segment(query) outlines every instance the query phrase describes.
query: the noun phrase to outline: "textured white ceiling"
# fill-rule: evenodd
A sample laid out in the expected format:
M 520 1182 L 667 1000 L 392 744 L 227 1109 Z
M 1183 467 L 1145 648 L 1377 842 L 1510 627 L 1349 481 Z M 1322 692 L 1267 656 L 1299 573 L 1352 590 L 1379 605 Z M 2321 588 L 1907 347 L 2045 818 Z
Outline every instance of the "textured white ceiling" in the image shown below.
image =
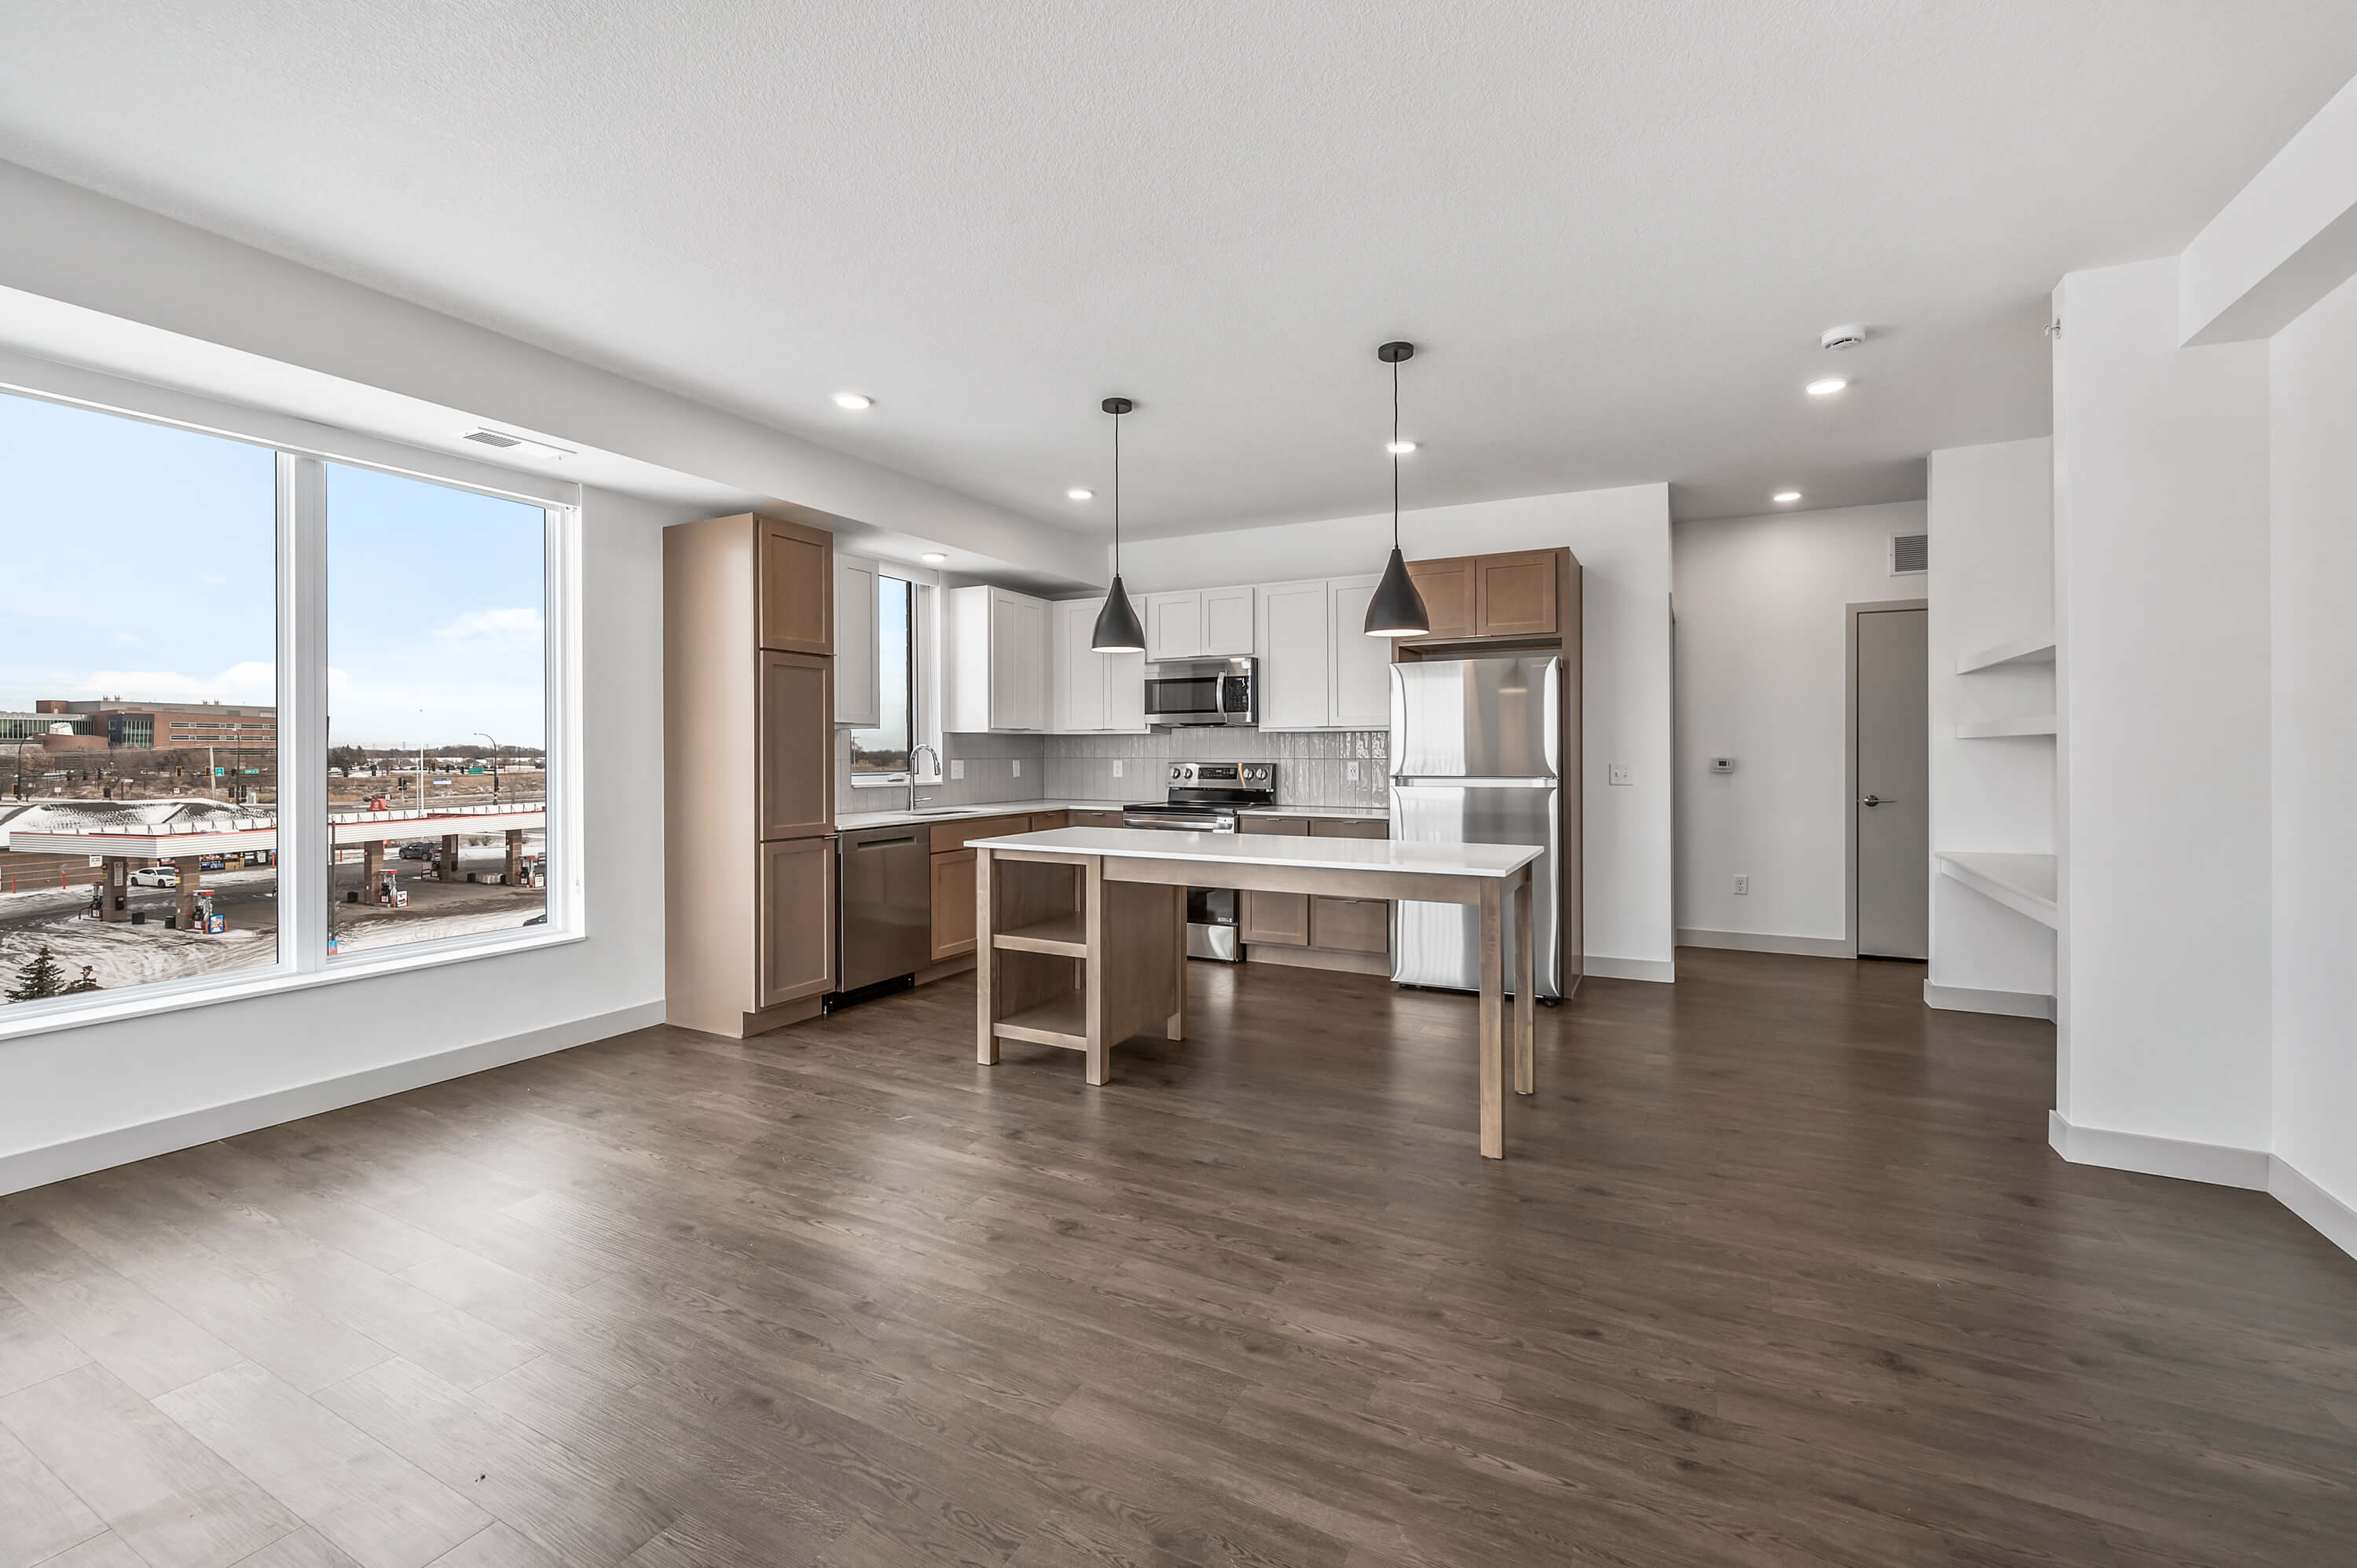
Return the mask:
M 1917 496 L 1925 451 L 2048 429 L 2044 293 L 2064 270 L 2174 252 L 2357 67 L 2357 7 L 2345 0 L 1677 0 L 1410 5 L 1362 0 L 977 5 L 712 0 L 691 5 L 559 0 L 11 1 L 0 63 L 0 156 L 1060 524 L 1103 526 L 1104 502 L 1065 502 L 1070 484 L 1105 489 L 1105 393 L 1139 401 L 1125 428 L 1125 523 L 1163 533 L 1378 510 L 1388 499 L 1381 340 L 1405 335 L 1425 347 L 1405 371 L 1410 506 L 1669 478 L 1679 516 L 1749 514 L 1786 484 L 1829 506 Z M 1856 319 L 1878 328 L 1868 347 L 1837 358 L 1814 346 L 1823 328 Z M 1857 381 L 1841 399 L 1804 399 L 1801 381 L 1835 367 Z M 879 400 L 857 417 L 828 402 L 843 387 Z

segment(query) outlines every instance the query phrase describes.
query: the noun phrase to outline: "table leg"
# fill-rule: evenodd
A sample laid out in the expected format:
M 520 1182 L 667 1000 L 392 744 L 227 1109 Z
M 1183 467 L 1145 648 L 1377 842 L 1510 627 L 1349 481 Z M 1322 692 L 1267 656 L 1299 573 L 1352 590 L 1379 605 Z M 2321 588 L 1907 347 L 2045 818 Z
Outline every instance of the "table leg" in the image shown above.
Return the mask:
M 1107 1004 L 1105 965 L 1107 959 L 1105 894 L 1103 856 L 1090 856 L 1082 873 L 1083 923 L 1088 958 L 1083 961 L 1084 1052 L 1085 1082 L 1099 1087 L 1109 1081 L 1110 1042 L 1107 1038 Z
M 1480 906 L 1480 971 L 1479 1052 L 1480 1072 L 1480 1145 L 1482 1155 L 1492 1158 L 1503 1157 L 1503 994 L 1501 895 L 1495 881 L 1482 884 Z
M 975 858 L 977 1038 L 976 1059 L 980 1065 L 996 1065 L 1000 1057 L 995 1028 L 996 958 L 993 886 L 994 854 L 987 846 L 977 846 Z
M 1514 1074 L 1516 1093 L 1525 1095 L 1534 1093 L 1534 888 L 1527 874 L 1513 895 L 1517 957 L 1515 980 L 1516 998 L 1514 1012 Z
M 1174 1010 L 1166 1022 L 1166 1038 L 1171 1041 L 1184 1040 L 1186 1032 L 1188 964 L 1187 888 L 1175 886 L 1170 889 L 1173 909 L 1174 939 Z

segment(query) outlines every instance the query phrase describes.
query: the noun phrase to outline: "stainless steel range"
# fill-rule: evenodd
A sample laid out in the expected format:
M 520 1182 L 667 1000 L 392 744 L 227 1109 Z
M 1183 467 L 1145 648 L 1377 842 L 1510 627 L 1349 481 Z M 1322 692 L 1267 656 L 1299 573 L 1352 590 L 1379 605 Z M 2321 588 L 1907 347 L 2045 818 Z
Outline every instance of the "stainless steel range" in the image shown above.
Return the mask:
M 1167 799 L 1164 802 L 1125 805 L 1124 826 L 1170 831 L 1235 832 L 1242 809 L 1274 805 L 1276 798 L 1275 763 L 1187 762 L 1169 765 Z M 1189 956 L 1229 962 L 1240 961 L 1243 955 L 1239 934 L 1239 896 L 1233 888 L 1189 888 L 1188 892 Z

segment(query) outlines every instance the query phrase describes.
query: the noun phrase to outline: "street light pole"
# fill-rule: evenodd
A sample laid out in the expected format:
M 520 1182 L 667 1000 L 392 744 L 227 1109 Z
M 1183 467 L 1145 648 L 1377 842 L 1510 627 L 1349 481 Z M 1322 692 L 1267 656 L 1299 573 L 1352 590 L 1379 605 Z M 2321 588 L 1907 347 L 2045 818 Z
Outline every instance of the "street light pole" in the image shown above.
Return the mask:
M 499 799 L 499 744 L 488 732 L 475 732 L 491 745 L 490 769 L 492 780 L 493 804 L 497 805 Z

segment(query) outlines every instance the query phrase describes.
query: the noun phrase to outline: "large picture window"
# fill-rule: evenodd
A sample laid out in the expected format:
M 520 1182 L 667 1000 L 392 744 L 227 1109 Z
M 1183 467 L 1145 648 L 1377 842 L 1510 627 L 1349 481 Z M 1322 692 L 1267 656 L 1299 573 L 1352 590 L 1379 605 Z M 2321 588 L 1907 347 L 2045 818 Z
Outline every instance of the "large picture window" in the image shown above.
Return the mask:
M 578 935 L 577 869 L 568 864 L 571 572 L 572 488 L 287 421 L 202 405 L 203 429 L 167 394 L 129 388 L 118 413 L 63 401 L 0 392 L 0 1036 L 397 964 L 436 961 Z
M 0 393 L 0 742 L 6 746 L 0 848 L 0 1014 L 28 1003 L 87 997 L 275 964 L 279 959 L 274 454 L 266 448 L 33 399 Z
M 916 639 L 915 588 L 909 582 L 878 573 L 877 577 L 877 596 L 878 725 L 872 728 L 853 728 L 849 733 L 851 771 L 856 778 L 864 775 L 906 776 L 910 770 L 916 717 Z

